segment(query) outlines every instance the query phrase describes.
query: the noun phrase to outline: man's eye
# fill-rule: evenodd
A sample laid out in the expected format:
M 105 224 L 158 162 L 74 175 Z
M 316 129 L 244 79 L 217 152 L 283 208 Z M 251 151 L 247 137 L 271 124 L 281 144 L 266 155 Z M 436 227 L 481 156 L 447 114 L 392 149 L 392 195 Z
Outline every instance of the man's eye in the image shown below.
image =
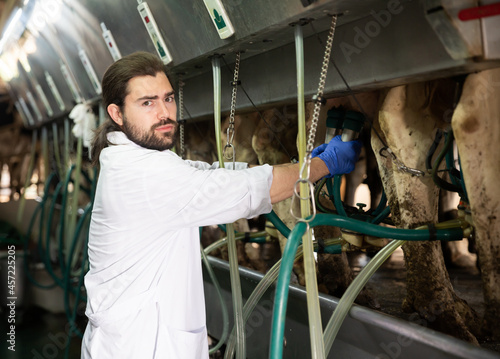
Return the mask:
M 145 101 L 144 103 L 143 101 L 143 106 L 150 106 L 152 103 L 152 101 Z
M 170 96 L 166 98 L 165 101 L 169 103 L 171 103 L 175 101 L 175 98 L 172 96 Z

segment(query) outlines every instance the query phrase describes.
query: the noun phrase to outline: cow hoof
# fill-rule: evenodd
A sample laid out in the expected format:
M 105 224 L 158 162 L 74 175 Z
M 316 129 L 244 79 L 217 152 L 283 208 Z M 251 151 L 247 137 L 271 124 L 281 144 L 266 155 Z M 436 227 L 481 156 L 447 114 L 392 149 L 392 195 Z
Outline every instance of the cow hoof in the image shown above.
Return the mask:
M 475 254 L 465 254 L 457 257 L 452 260 L 452 264 L 457 267 L 462 268 L 476 267 L 477 259 L 477 255 Z

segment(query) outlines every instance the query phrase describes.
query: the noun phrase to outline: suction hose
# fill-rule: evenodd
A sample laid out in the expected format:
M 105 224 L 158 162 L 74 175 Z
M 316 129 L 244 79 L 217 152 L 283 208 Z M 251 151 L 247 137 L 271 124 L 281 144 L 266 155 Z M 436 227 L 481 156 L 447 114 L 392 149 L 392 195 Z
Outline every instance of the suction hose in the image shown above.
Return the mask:
M 223 326 L 223 331 L 219 340 L 215 347 L 214 347 L 209 350 L 209 354 L 213 354 L 226 342 L 229 330 L 229 318 L 227 308 L 225 305 L 222 295 L 222 293 L 219 282 L 208 260 L 207 253 L 203 248 L 200 243 L 201 256 L 209 275 L 216 290 L 221 306 Z M 201 227 L 200 229 L 200 235 L 201 233 Z
M 236 359 L 242 359 L 246 358 L 246 340 L 243 316 L 243 308 L 241 288 L 236 243 L 233 223 L 226 225 L 228 240 L 228 250 L 230 270 L 230 276 L 232 292 L 233 310 L 234 319 L 236 331 L 237 346 L 236 355 Z M 218 56 L 213 56 L 212 61 L 214 88 L 214 116 L 217 150 L 220 167 L 223 168 L 224 166 L 222 146 L 220 138 L 221 128 L 221 82 L 220 59 Z
M 338 304 L 333 314 L 324 331 L 325 351 L 328 354 L 332 346 L 337 334 L 354 301 L 360 292 L 379 267 L 385 262 L 396 249 L 403 245 L 406 241 L 401 239 L 392 241 L 377 253 L 360 272 L 349 286 L 346 291 L 340 299 Z M 437 229 L 449 229 L 462 227 L 464 223 L 458 219 L 454 219 L 446 222 L 439 223 L 434 226 Z M 413 231 L 420 231 L 427 236 L 425 230 L 430 228 L 426 225 L 414 229 Z M 463 236 L 463 232 L 460 230 L 459 234 Z
M 60 153 L 59 132 L 59 130 L 56 122 L 53 122 L 52 125 L 53 141 L 53 145 L 54 155 L 56 163 L 57 171 L 59 178 L 62 178 L 64 174 Z
M 31 183 L 31 179 L 33 172 L 36 150 L 36 146 L 38 134 L 38 131 L 35 129 L 32 134 L 32 139 L 30 151 L 30 159 L 26 178 L 22 195 L 20 201 L 19 207 L 17 215 L 17 220 L 20 225 L 24 213 L 26 197 L 25 199 L 27 189 Z
M 365 285 L 375 272 L 395 250 L 406 242 L 403 240 L 396 240 L 391 242 L 379 251 L 368 263 L 348 287 L 346 291 L 342 296 L 331 318 L 326 327 L 324 332 L 325 352 L 328 354 L 332 346 L 338 332 L 354 301 Z
M 316 274 L 316 266 L 312 241 L 312 230 L 308 228 L 303 242 L 304 252 L 304 264 L 309 325 L 309 329 L 311 344 L 311 355 L 312 359 L 320 359 L 325 358 L 323 341 L 321 316 L 319 304 L 319 297 Z M 295 25 L 295 36 L 297 79 L 298 115 L 298 146 L 300 163 L 301 169 L 306 157 L 306 134 L 305 113 L 304 90 L 304 59 L 303 36 L 301 24 Z M 300 183 L 300 205 L 302 218 L 306 218 L 310 216 L 310 199 L 309 195 L 313 195 L 310 191 L 309 184 L 302 181 Z
M 281 258 L 265 275 L 260 281 L 244 305 L 243 312 L 245 323 L 249 318 L 251 314 L 264 294 L 277 279 L 282 261 Z M 325 251 L 331 253 L 335 252 L 339 253 L 341 238 L 334 238 L 332 239 L 325 240 Z M 232 358 L 234 351 L 234 340 L 231 338 L 227 344 L 224 358 L 228 359 Z M 294 261 L 303 256 L 303 247 L 299 245 Z M 318 246 L 315 242 L 315 248 Z

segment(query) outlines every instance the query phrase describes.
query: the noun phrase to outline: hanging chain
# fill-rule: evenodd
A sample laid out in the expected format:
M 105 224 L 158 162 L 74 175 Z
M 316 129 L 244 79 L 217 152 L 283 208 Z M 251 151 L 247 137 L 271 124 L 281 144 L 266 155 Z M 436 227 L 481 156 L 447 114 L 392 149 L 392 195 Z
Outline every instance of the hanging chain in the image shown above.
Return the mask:
M 305 222 L 309 222 L 313 220 L 316 214 L 316 207 L 314 201 L 314 187 L 312 183 L 309 179 L 310 173 L 311 154 L 313 149 L 321 106 L 324 102 L 323 94 L 324 90 L 331 52 L 336 26 L 337 16 L 333 15 L 330 29 L 327 40 L 320 76 L 317 94 L 313 98 L 315 103 L 306 149 L 305 157 L 300 170 L 299 178 L 295 184 L 294 189 L 294 195 L 292 199 L 290 212 L 295 219 Z M 311 200 L 313 213 L 310 218 L 311 219 L 306 220 L 301 217 L 294 214 L 293 211 L 295 198 L 302 200 Z M 303 197 L 298 193 L 297 188 L 302 183 L 308 184 L 309 190 L 307 197 Z
M 237 87 L 239 84 L 238 76 L 239 78 L 240 56 L 240 51 L 236 55 L 233 80 L 231 83 L 232 87 L 232 94 L 230 111 L 229 124 L 227 131 L 227 141 L 223 153 L 225 159 L 233 161 L 233 170 L 235 165 L 235 148 L 233 144 L 235 133 L 235 115 L 236 103 Z M 228 149 L 231 149 L 231 153 L 226 154 Z
M 322 67 L 320 77 L 317 94 L 313 98 L 315 104 L 313 112 L 313 116 L 309 133 L 309 136 L 306 148 L 306 152 L 309 157 L 314 147 L 314 143 L 321 106 L 325 101 L 323 97 L 324 90 L 328 68 L 330 60 L 331 51 L 336 27 L 337 16 L 333 14 L 330 30 L 328 35 Z
M 185 149 L 184 130 L 185 130 L 184 126 L 186 121 L 184 119 L 184 113 L 183 108 L 184 110 L 183 101 L 183 91 L 185 83 L 183 81 L 182 74 L 179 75 L 178 87 L 179 91 L 178 92 L 178 97 L 179 105 L 178 103 L 179 112 L 179 116 L 178 120 L 179 126 L 179 132 L 180 150 L 181 158 L 185 159 Z

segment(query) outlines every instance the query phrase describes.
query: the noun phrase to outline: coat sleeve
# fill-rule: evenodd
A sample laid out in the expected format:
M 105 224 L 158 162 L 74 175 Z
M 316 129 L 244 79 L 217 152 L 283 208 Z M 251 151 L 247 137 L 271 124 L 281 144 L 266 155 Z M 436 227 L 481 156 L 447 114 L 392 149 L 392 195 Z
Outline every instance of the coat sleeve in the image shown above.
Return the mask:
M 221 169 L 200 169 L 176 157 L 171 157 L 166 160 L 162 157 L 158 163 L 150 163 L 149 168 L 143 172 L 143 185 L 144 197 L 153 217 L 160 221 L 167 221 L 170 228 L 196 227 L 216 224 L 231 223 L 241 218 L 249 218 L 264 213 L 269 213 L 272 209 L 269 191 L 272 181 L 272 167 L 267 165 L 239 170 Z
M 203 170 L 214 169 L 219 169 L 220 165 L 219 161 L 215 162 L 211 165 L 205 162 L 201 161 L 196 161 L 186 160 L 184 161 L 193 167 Z M 242 162 L 235 162 L 234 166 L 233 166 L 233 162 L 227 162 L 224 164 L 224 168 L 231 169 L 235 168 L 235 169 L 239 170 L 248 168 L 248 163 Z

